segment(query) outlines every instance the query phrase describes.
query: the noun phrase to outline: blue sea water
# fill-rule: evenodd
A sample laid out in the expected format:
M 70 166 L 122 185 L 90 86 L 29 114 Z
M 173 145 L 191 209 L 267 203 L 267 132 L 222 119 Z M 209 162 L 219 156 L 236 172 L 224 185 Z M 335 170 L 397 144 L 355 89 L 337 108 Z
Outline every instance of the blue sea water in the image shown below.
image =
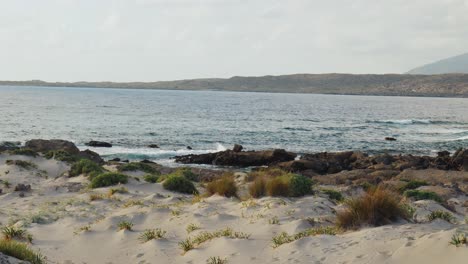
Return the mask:
M 17 87 L 0 86 L 0 141 L 24 141 L 34 138 L 50 139 L 55 138 L 71 140 L 81 148 L 85 148 L 84 143 L 90 140 L 108 141 L 115 145 L 112 149 L 98 148 L 92 149 L 105 156 L 136 159 L 145 158 L 166 162 L 170 156 L 192 153 L 202 153 L 230 148 L 235 143 L 241 144 L 248 150 L 283 148 L 300 153 L 326 151 L 360 150 L 371 153 L 385 152 L 423 154 L 433 155 L 436 151 L 445 150 L 453 151 L 460 147 L 468 147 L 468 99 L 442 98 L 390 97 L 297 94 L 224 92 L 79 88 Z M 161 149 L 146 148 L 150 144 L 159 144 Z M 384 137 L 396 137 L 397 141 L 385 141 Z M 194 150 L 187 150 L 185 146 L 191 146 Z

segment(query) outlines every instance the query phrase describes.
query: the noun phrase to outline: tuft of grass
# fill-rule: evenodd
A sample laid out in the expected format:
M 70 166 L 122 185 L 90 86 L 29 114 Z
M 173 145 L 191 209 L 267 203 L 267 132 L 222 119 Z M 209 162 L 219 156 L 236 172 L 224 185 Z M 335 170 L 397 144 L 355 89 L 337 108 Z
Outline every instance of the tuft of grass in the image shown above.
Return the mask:
M 272 217 L 274 218 L 269 219 L 269 224 L 275 225 L 279 225 L 279 220 L 277 216 Z
M 9 165 L 14 165 L 27 170 L 32 169 L 36 169 L 38 168 L 36 164 L 33 163 L 28 161 L 18 160 L 6 160 L 6 164 Z
M 148 174 L 143 177 L 144 181 L 151 183 L 155 183 L 158 182 L 159 176 L 159 175 L 152 174 Z
M 347 229 L 355 229 L 364 224 L 375 226 L 385 225 L 395 221 L 399 218 L 406 218 L 407 216 L 405 211 L 401 207 L 400 203 L 401 199 L 397 194 L 385 189 L 378 188 L 374 189 L 369 189 L 363 196 L 345 201 L 346 209 L 337 214 L 337 225 L 342 228 Z
M 272 248 L 276 248 L 283 244 L 292 242 L 299 239 L 310 236 L 323 235 L 335 235 L 340 231 L 333 227 L 318 227 L 314 228 L 311 228 L 295 234 L 294 235 L 290 235 L 285 232 L 283 232 L 272 238 Z
M 428 221 L 432 221 L 436 219 L 441 219 L 446 221 L 450 223 L 455 223 L 456 219 L 451 213 L 444 211 L 438 210 L 430 213 L 427 217 Z
M 124 220 L 124 221 L 119 222 L 118 224 L 118 228 L 119 232 L 121 230 L 125 230 L 132 231 L 133 226 L 134 224 L 132 222 Z
M 120 172 L 129 171 L 142 171 L 151 174 L 160 174 L 160 172 L 155 168 L 149 164 L 141 162 L 131 162 L 129 163 L 123 164 L 118 167 L 118 169 Z
M 141 243 L 145 243 L 151 240 L 163 239 L 165 237 L 166 231 L 163 230 L 159 228 L 155 228 L 157 229 L 148 229 L 141 233 L 140 237 L 139 235 L 139 241 L 140 239 Z
M 459 233 L 454 234 L 451 239 L 450 244 L 455 246 L 458 247 L 462 246 L 463 245 L 468 245 L 468 241 L 467 236 L 465 233 L 457 232 Z
M 267 181 L 266 186 L 266 194 L 269 196 L 280 196 L 285 197 L 289 196 L 289 186 L 288 181 L 286 177 L 277 177 Z
M 128 193 L 129 192 L 127 188 L 123 187 L 118 187 L 120 188 L 113 188 L 109 189 L 108 195 L 109 197 L 115 194 L 115 193 L 124 194 Z
M 184 251 L 184 253 L 207 241 L 209 241 L 215 238 L 224 237 L 226 237 L 234 239 L 248 239 L 250 238 L 250 234 L 245 233 L 241 232 L 236 232 L 231 229 L 232 228 L 227 227 L 227 228 L 219 230 L 212 232 L 205 231 L 200 233 L 192 239 L 190 237 L 180 242 L 179 241 L 179 245 Z
M 209 264 L 227 264 L 228 262 L 226 258 L 222 259 L 221 257 L 217 256 L 215 257 L 213 256 L 208 259 L 207 259 L 206 263 Z
M 108 172 L 109 173 L 104 173 L 97 176 L 91 180 L 90 187 L 93 188 L 97 188 L 110 186 L 118 184 L 126 184 L 128 181 L 128 176 L 123 174 L 118 173 Z
M 337 202 L 341 202 L 345 200 L 344 199 L 343 195 L 339 192 L 335 190 L 329 189 L 323 189 L 322 192 L 326 194 L 331 199 Z
M 125 208 L 126 208 L 134 206 L 144 206 L 144 205 L 143 201 L 139 200 L 130 200 L 126 202 L 123 206 Z
M 438 195 L 434 192 L 417 190 L 408 190 L 404 192 L 404 195 L 407 197 L 412 198 L 416 200 L 433 200 L 437 202 L 442 203 L 443 201 L 443 199 Z
M 103 194 L 98 194 L 92 193 L 89 195 L 90 201 L 104 200 L 103 199 L 105 198 Z
M 229 197 L 237 197 L 237 187 L 235 183 L 233 175 L 226 175 L 216 180 L 208 183 L 206 187 L 206 190 L 209 195 L 217 194 L 222 196 Z
M 9 226 L 4 226 L 6 227 L 1 228 L 0 232 L 2 233 L 4 239 L 7 240 L 17 239 L 18 240 L 24 240 L 26 239 L 28 234 L 26 230 L 12 226 L 8 227 Z
M 259 198 L 265 196 L 266 194 L 266 179 L 263 177 L 258 177 L 254 179 L 254 180 L 249 186 L 249 192 L 251 196 L 255 198 Z
M 20 148 L 18 149 L 11 150 L 8 152 L 12 155 L 19 155 L 26 156 L 37 157 L 39 154 L 35 151 L 31 149 L 27 148 Z
M 179 242 L 178 244 L 180 248 L 185 252 L 183 253 L 190 251 L 188 250 L 194 249 L 194 244 L 190 238 L 188 238 L 184 240 Z
M 427 186 L 428 184 L 427 182 L 418 180 L 410 180 L 403 186 L 398 190 L 402 193 L 403 193 L 407 190 L 413 190 L 418 188 L 422 186 Z
M 200 229 L 200 227 L 199 226 L 192 223 L 190 224 L 186 227 L 187 234 L 188 233 L 190 233 L 196 230 Z
M 53 159 L 70 163 L 77 162 L 80 160 L 80 157 L 74 155 L 62 150 L 59 150 L 55 151 L 48 151 L 45 155 L 44 157 L 48 159 Z
M 100 174 L 104 172 L 104 169 L 94 162 L 90 160 L 86 159 L 82 159 L 77 162 L 73 163 L 69 172 L 69 176 L 71 177 L 78 176 L 82 174 L 88 175 L 91 180 L 98 176 Z
M 170 175 L 163 183 L 163 187 L 167 190 L 190 194 L 197 194 L 199 193 L 192 182 L 183 176 L 179 175 Z
M 41 254 L 36 252 L 29 248 L 26 244 L 11 240 L 0 240 L 0 252 L 4 254 L 21 260 L 26 261 L 32 264 L 46 264 L 46 258 Z
M 10 182 L 6 180 L 3 180 L 1 181 L 2 183 L 5 187 L 5 188 L 9 188 L 11 185 L 11 183 Z

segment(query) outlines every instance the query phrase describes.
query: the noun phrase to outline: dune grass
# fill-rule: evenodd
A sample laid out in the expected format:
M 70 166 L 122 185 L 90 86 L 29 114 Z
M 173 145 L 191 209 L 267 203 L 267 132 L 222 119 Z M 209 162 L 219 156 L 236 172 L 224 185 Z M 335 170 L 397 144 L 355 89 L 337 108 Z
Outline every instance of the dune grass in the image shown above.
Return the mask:
M 229 174 L 221 177 L 221 178 L 208 183 L 206 186 L 206 190 L 209 195 L 217 194 L 222 196 L 229 197 L 237 197 L 237 190 L 238 190 L 234 180 L 234 176 L 230 174 Z
M 436 219 L 441 219 L 446 221 L 450 223 L 454 223 L 456 222 L 456 218 L 450 213 L 445 211 L 438 210 L 430 213 L 427 217 L 428 221 L 430 221 L 430 222 Z
M 93 161 L 86 159 L 82 159 L 77 162 L 73 163 L 69 172 L 69 176 L 71 177 L 78 176 L 82 174 L 89 176 L 90 181 L 91 180 L 93 179 L 104 172 L 104 169 Z
M 97 176 L 92 179 L 90 185 L 91 188 L 97 188 L 110 186 L 120 184 L 126 184 L 128 181 L 128 176 L 123 174 L 118 173 L 108 172 L 109 173 L 104 173 Z
M 435 192 L 418 190 L 408 190 L 404 192 L 404 195 L 407 197 L 412 198 L 416 200 L 433 200 L 442 204 L 443 200 L 439 195 L 438 196 Z
M 183 249 L 184 253 L 192 249 L 201 244 L 216 238 L 222 237 L 226 237 L 234 239 L 249 239 L 251 235 L 246 233 L 240 232 L 236 232 L 228 227 L 223 229 L 211 232 L 205 231 L 198 234 L 195 237 L 191 238 L 190 237 L 178 243 L 180 248 Z
M 141 233 L 141 234 L 139 237 L 139 239 L 141 243 L 145 243 L 151 240 L 163 239 L 165 237 L 166 231 L 163 230 L 159 228 L 155 228 L 157 229 L 148 229 Z
M 31 149 L 27 148 L 20 148 L 18 149 L 11 150 L 8 152 L 12 155 L 20 155 L 24 156 L 37 157 L 39 154 L 35 151 Z
M 178 175 L 174 174 L 176 175 L 170 175 L 163 183 L 163 187 L 167 190 L 183 193 L 190 194 L 197 194 L 199 193 L 192 182 L 183 176 L 182 175 Z
M 298 197 L 313 193 L 312 192 L 312 180 L 304 176 L 290 173 L 279 169 L 272 169 L 268 170 L 263 170 L 250 173 L 248 177 L 252 182 L 249 186 L 249 192 L 252 197 L 257 198 L 264 196 Z
M 294 235 L 290 235 L 285 232 L 283 232 L 272 238 L 272 248 L 276 248 L 286 243 L 290 243 L 296 240 L 306 237 L 310 236 L 323 235 L 336 235 L 339 231 L 337 228 L 333 227 L 318 227 L 314 228 L 311 228 L 295 234 Z
M 46 264 L 46 258 L 41 254 L 30 249 L 28 245 L 17 241 L 12 240 L 0 239 L 0 252 L 4 254 L 21 260 L 29 262 L 32 264 Z
M 332 200 L 337 201 L 335 202 L 340 202 L 344 201 L 344 199 L 343 195 L 339 192 L 335 190 L 329 189 L 323 189 L 322 192 L 326 194 Z
M 9 165 L 14 165 L 27 170 L 33 169 L 37 169 L 38 167 L 37 165 L 29 161 L 17 160 L 6 160 L 6 164 Z
M 356 229 L 363 225 L 379 226 L 388 224 L 398 220 L 400 218 L 406 218 L 408 217 L 405 210 L 401 207 L 401 199 L 399 195 L 391 191 L 379 188 L 368 190 L 362 197 L 353 198 L 345 201 L 346 209 L 337 213 L 337 225 L 342 228 L 347 229 Z

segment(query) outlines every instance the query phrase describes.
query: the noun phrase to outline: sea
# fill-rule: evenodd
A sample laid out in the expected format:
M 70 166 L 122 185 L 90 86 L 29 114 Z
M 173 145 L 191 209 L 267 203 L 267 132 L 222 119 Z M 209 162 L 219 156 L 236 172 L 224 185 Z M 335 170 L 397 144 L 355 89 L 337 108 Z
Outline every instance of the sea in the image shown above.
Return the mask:
M 226 92 L 220 91 L 186 91 L 96 88 L 28 87 L 0 86 L 0 141 L 17 141 L 24 142 L 30 139 L 64 139 L 72 141 L 81 149 L 86 149 L 85 143 L 91 140 L 105 141 L 113 144 L 113 148 L 89 148 L 108 158 L 118 158 L 134 160 L 148 159 L 168 165 L 173 164 L 172 156 L 205 153 L 229 149 L 235 144 L 242 144 L 245 150 L 258 150 L 282 148 L 299 153 L 307 153 L 357 150 L 373 154 L 379 153 L 433 155 L 442 150 L 454 151 L 458 148 L 468 147 L 468 99 L 451 98 L 364 96 L 281 93 Z M 394 137 L 397 141 L 386 141 L 384 137 Z M 160 148 L 148 148 L 149 144 L 158 144 Z

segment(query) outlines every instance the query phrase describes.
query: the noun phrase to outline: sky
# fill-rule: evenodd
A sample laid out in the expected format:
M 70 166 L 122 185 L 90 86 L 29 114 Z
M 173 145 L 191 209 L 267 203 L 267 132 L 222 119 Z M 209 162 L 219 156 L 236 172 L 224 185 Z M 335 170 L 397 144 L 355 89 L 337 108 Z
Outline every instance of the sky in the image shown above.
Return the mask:
M 468 52 L 468 0 L 39 0 L 0 0 L 0 80 L 91 81 L 153 81 L 217 77 L 277 75 L 299 73 L 403 73 L 415 67 L 441 59 Z

